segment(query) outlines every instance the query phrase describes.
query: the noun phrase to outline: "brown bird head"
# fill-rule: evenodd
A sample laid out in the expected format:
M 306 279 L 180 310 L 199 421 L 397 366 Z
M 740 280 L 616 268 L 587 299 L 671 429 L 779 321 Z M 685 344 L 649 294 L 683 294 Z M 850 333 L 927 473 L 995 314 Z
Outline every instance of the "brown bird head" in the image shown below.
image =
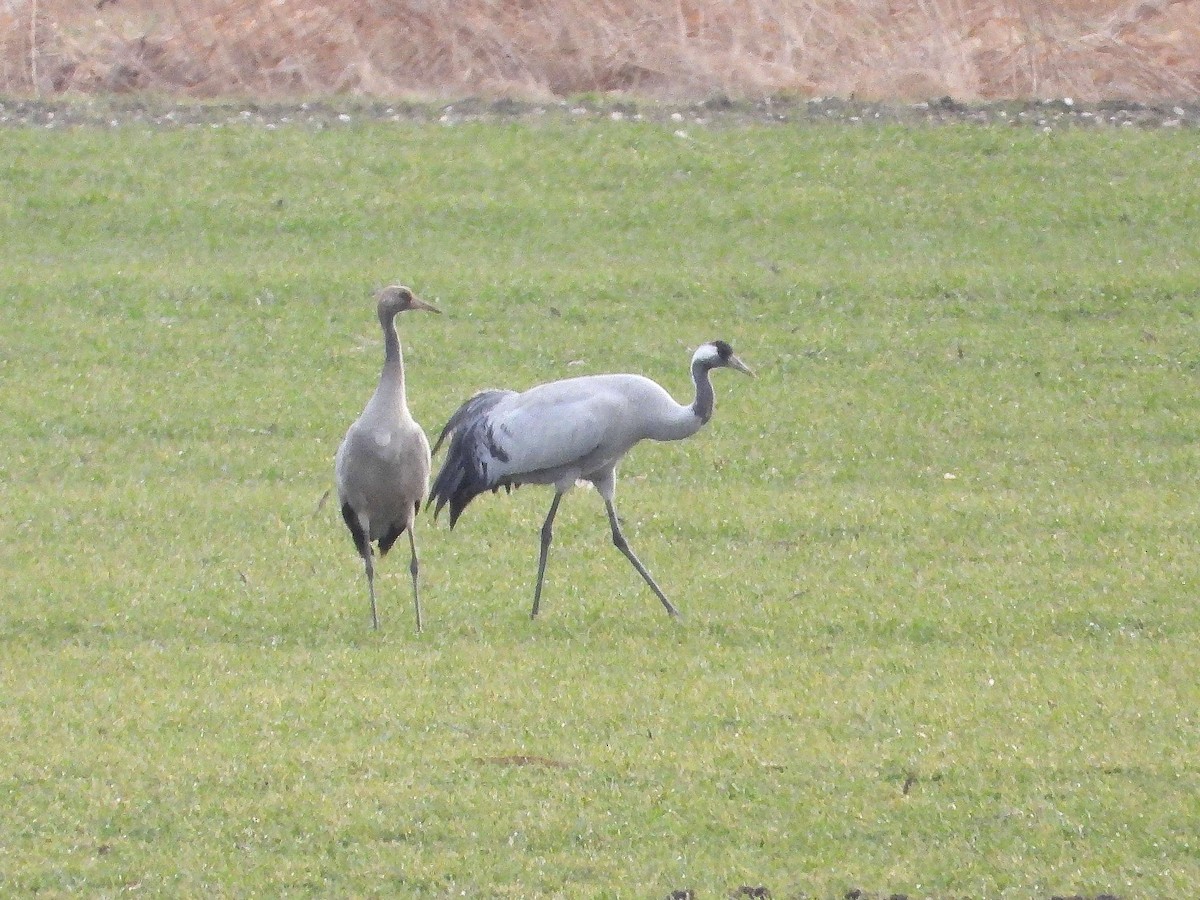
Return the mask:
M 409 310 L 423 310 L 436 313 L 442 312 L 437 307 L 419 298 L 407 286 L 399 285 L 392 285 L 379 290 L 376 294 L 378 306 L 378 313 L 381 320 L 389 319 L 398 313 Z

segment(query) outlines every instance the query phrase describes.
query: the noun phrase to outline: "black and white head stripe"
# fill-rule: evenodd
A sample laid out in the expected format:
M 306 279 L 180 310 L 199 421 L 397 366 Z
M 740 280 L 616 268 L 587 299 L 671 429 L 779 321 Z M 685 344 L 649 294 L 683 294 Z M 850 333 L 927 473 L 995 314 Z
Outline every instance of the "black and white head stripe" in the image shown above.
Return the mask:
M 732 346 L 728 343 L 722 340 L 717 340 L 710 342 L 716 350 L 719 357 L 723 362 L 727 362 L 734 354 Z
M 712 367 L 727 365 L 734 356 L 733 349 L 730 344 L 722 340 L 716 340 L 700 346 L 696 351 L 693 358 L 694 362 L 700 362 Z

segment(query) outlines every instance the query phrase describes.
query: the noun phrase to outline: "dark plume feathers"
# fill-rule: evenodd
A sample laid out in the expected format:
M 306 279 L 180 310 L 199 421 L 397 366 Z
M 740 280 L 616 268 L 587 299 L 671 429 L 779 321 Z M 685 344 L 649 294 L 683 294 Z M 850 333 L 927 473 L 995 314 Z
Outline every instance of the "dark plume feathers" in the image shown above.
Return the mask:
M 447 454 L 433 483 L 426 507 L 433 503 L 435 520 L 442 507 L 448 503 L 450 507 L 450 524 L 452 528 L 462 512 L 474 497 L 497 486 L 489 482 L 481 454 L 487 453 L 498 459 L 505 459 L 502 449 L 498 447 L 486 414 L 505 398 L 514 394 L 512 390 L 486 390 L 478 393 L 465 402 L 451 417 L 442 431 L 434 447 L 435 454 L 449 434 L 451 438 Z
M 432 453 L 436 453 L 441 446 L 447 436 L 459 430 L 464 423 L 479 418 L 505 397 L 515 394 L 515 391 L 503 389 L 490 389 L 478 392 L 462 404 L 458 410 L 452 415 L 442 430 L 433 448 Z

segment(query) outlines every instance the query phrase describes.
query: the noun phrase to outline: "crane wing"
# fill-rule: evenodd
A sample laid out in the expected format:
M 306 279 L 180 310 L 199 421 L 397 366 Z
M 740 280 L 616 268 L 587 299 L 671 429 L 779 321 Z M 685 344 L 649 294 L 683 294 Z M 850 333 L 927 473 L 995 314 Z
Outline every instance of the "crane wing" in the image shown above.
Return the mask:
M 569 382 L 558 382 L 520 394 L 497 406 L 488 417 L 495 459 L 489 468 L 494 479 L 521 481 L 521 476 L 549 472 L 571 466 L 589 457 L 603 445 L 614 424 L 620 421 L 620 412 L 625 403 L 622 397 L 606 391 L 582 390 Z
M 430 491 L 429 502 L 435 504 L 434 517 L 448 502 L 452 527 L 466 505 L 481 492 L 532 480 L 553 481 L 581 461 L 595 457 L 607 442 L 620 443 L 619 435 L 614 442 L 614 428 L 619 431 L 621 415 L 630 403 L 604 376 L 547 383 L 519 394 L 511 391 L 484 391 L 467 400 L 451 417 L 438 441 L 439 446 L 448 435 L 451 443 Z

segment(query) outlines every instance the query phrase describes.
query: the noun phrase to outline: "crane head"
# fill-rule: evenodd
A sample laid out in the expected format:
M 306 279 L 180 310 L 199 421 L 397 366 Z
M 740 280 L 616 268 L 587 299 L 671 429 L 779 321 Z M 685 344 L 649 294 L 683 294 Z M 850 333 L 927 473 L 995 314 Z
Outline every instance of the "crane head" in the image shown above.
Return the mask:
M 754 378 L 754 372 L 735 355 L 732 346 L 724 340 L 715 340 L 698 348 L 693 357 L 693 362 L 700 362 L 708 368 L 728 367 Z
M 380 318 L 393 316 L 400 312 L 408 310 L 423 310 L 440 314 L 440 309 L 416 296 L 411 289 L 403 285 L 391 285 L 378 291 L 376 296 Z

